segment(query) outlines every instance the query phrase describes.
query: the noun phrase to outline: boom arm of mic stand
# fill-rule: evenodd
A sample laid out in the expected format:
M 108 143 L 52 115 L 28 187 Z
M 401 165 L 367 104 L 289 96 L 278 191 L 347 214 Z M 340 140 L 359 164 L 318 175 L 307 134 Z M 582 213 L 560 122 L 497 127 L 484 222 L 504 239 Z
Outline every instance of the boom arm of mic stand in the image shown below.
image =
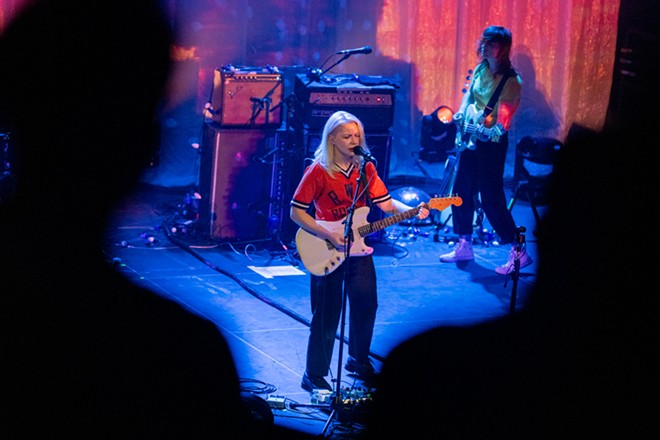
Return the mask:
M 344 54 L 340 59 L 330 66 L 324 70 L 317 74 L 315 73 L 309 80 L 305 86 L 306 87 L 316 80 L 320 80 L 321 77 L 327 72 L 351 56 L 351 54 Z M 319 69 L 314 69 L 317 70 Z

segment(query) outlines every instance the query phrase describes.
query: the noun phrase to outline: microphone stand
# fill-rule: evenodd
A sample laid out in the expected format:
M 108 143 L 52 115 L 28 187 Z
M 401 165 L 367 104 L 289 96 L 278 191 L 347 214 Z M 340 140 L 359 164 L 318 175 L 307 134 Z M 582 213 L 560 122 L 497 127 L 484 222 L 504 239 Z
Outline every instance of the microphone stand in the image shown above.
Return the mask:
M 254 102 L 253 103 L 252 108 L 252 113 L 249 122 L 250 127 L 254 127 L 256 118 L 261 112 L 264 108 L 264 106 L 268 107 L 270 99 L 250 97 L 250 101 Z M 267 111 L 265 116 L 267 122 L 268 116 Z
M 253 102 L 252 109 L 252 114 L 249 123 L 251 127 L 254 127 L 256 118 L 260 114 L 262 110 L 265 110 L 265 125 L 269 124 L 270 113 L 280 107 L 281 102 L 272 109 L 269 108 L 272 103 L 271 95 L 272 96 L 275 90 L 281 83 L 279 80 L 270 90 L 268 90 L 264 97 L 260 98 L 254 97 L 250 97 L 250 101 Z
M 447 158 L 445 162 L 445 166 L 439 192 L 443 196 L 449 196 L 453 191 L 454 183 L 459 167 L 462 150 L 454 147 L 454 151 L 450 150 Z M 433 238 L 434 242 L 439 242 L 439 233 L 448 223 L 452 216 L 451 212 L 443 224 L 440 222 L 441 212 L 437 213 L 437 221 L 434 220 L 435 226 L 434 236 Z
M 360 185 L 366 164 L 367 160 L 363 158 L 360 168 L 353 199 L 351 206 L 348 208 L 345 222 L 344 237 L 344 265 L 343 269 L 344 273 L 340 329 L 340 339 L 335 396 L 331 413 L 322 432 L 324 436 L 334 417 L 342 408 L 343 403 L 341 393 L 341 380 L 343 365 L 343 354 L 345 331 L 346 311 L 349 287 L 350 267 L 350 252 L 353 238 L 352 229 L 353 219 L 355 208 L 360 192 Z
M 348 53 L 344 53 L 342 57 L 333 64 L 324 70 L 322 70 L 319 68 L 310 70 L 307 74 L 309 80 L 305 86 L 305 87 L 309 86 L 312 82 L 316 81 L 320 81 L 320 78 L 327 72 L 345 60 L 349 58 L 352 54 Z
M 514 269 L 511 274 L 511 278 L 513 281 L 512 292 L 510 302 L 510 307 L 509 311 L 511 315 L 515 312 L 515 308 L 517 292 L 518 283 L 520 271 L 520 257 L 522 253 L 523 249 L 526 244 L 524 231 L 526 231 L 526 227 L 522 226 L 517 229 L 516 234 L 514 239 L 516 255 L 514 259 Z

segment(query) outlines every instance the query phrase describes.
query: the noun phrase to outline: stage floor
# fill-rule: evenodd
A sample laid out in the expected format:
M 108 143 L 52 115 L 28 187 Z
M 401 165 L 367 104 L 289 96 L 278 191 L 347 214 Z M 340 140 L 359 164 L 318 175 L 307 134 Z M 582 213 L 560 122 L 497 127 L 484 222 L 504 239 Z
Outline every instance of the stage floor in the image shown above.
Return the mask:
M 253 392 L 270 403 L 276 424 L 315 434 L 338 435 L 357 434 L 361 428 L 359 420 L 329 419 L 329 410 L 312 406 L 325 396 L 313 396 L 301 389 L 300 384 L 304 370 L 309 321 L 311 317 L 309 298 L 309 276 L 292 244 L 269 239 L 238 243 L 201 239 L 172 219 L 181 218 L 181 206 L 185 203 L 186 191 L 144 185 L 119 205 L 108 228 L 104 250 L 108 260 L 123 274 L 134 282 L 178 303 L 217 324 L 228 341 L 245 391 Z M 373 243 L 379 290 L 379 305 L 372 347 L 372 357 L 377 368 L 393 347 L 412 336 L 438 326 L 467 326 L 501 317 L 522 308 L 536 278 L 537 261 L 522 269 L 518 281 L 495 273 L 494 269 L 506 260 L 510 247 L 488 241 L 489 223 L 484 223 L 485 234 L 475 234 L 475 261 L 452 264 L 440 263 L 438 257 L 451 249 L 453 239 L 448 209 L 436 214 L 436 220 L 443 228 L 428 222 L 410 225 L 397 224 L 385 229 L 379 241 Z M 529 203 L 519 199 L 512 208 L 517 224 L 527 228 L 525 239 L 529 254 L 536 257 L 535 221 Z M 366 396 L 369 391 L 338 364 L 340 344 L 336 344 L 329 380 L 341 378 L 341 388 L 354 388 Z M 342 357 L 348 356 L 344 345 Z M 390 184 L 393 193 L 398 187 Z

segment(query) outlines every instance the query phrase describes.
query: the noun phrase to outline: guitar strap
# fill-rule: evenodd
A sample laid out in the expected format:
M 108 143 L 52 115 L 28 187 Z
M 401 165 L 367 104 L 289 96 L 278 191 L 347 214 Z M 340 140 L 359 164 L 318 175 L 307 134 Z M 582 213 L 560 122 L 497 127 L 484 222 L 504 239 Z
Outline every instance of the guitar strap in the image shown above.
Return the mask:
M 491 97 L 488 102 L 481 116 L 485 119 L 493 110 L 496 104 L 500 94 L 506 82 L 510 77 L 515 76 L 515 70 L 511 67 L 504 75 L 501 79 L 496 89 Z

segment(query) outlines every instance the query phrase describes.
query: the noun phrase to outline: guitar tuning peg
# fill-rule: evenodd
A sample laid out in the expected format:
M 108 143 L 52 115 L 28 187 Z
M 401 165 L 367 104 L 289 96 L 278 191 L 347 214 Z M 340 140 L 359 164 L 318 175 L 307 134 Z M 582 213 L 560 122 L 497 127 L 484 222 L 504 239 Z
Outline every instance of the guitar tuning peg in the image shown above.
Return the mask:
M 464 87 L 461 91 L 463 92 L 461 93 L 466 93 L 467 91 L 466 87 L 465 89 Z
M 469 69 L 468 72 L 470 75 L 474 72 L 473 71 L 472 69 Z
M 467 75 L 466 78 L 467 82 L 468 81 L 471 79 L 471 75 Z

